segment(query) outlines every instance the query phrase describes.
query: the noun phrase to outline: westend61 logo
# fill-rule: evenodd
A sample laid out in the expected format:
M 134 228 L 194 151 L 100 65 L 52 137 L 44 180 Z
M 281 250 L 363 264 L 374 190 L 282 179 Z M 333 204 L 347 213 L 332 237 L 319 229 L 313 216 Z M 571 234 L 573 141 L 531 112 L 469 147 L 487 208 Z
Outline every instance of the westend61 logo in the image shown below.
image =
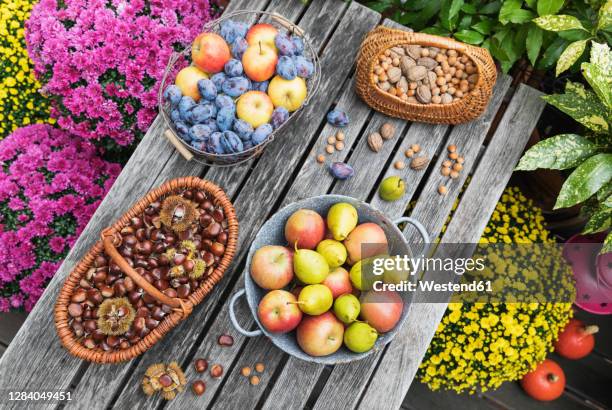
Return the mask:
M 380 254 L 380 247 L 375 244 L 362 244 L 362 255 L 369 255 L 351 266 L 351 280 L 358 279 L 360 290 L 378 292 L 391 291 L 418 294 L 414 299 L 424 303 L 452 302 L 513 303 L 572 303 L 576 297 L 574 277 L 569 263 L 565 260 L 562 245 L 553 243 L 509 244 L 447 244 L 435 243 L 424 249 L 422 244 L 389 245 L 387 254 Z M 605 291 L 600 298 L 595 292 L 591 297 L 597 298 L 596 303 L 611 302 Z

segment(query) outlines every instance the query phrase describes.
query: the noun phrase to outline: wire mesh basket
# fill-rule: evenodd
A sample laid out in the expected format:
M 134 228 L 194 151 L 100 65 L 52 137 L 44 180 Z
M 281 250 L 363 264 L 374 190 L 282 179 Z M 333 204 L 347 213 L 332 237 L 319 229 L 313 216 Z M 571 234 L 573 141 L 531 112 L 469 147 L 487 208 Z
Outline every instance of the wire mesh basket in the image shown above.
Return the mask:
M 172 84 L 177 72 L 181 69 L 191 64 L 191 45 L 180 52 L 176 52 L 172 54 L 163 76 L 158 95 L 159 112 L 163 119 L 165 127 L 164 135 L 174 146 L 187 161 L 193 160 L 209 166 L 231 166 L 245 162 L 260 155 L 268 144 L 287 127 L 310 101 L 318 90 L 321 76 L 320 62 L 316 51 L 302 29 L 278 13 L 249 10 L 239 10 L 225 15 L 204 25 L 203 32 L 213 32 L 219 34 L 221 23 L 228 20 L 241 21 L 250 24 L 254 21 L 265 18 L 266 22 L 273 25 L 278 29 L 284 29 L 293 34 L 301 37 L 304 44 L 304 56 L 312 61 L 314 66 L 313 74 L 306 80 L 307 90 L 307 96 L 301 107 L 291 113 L 287 121 L 277 128 L 262 142 L 246 150 L 236 153 L 217 154 L 203 151 L 194 147 L 181 139 L 170 117 L 170 104 L 164 101 L 163 93 L 167 86 Z

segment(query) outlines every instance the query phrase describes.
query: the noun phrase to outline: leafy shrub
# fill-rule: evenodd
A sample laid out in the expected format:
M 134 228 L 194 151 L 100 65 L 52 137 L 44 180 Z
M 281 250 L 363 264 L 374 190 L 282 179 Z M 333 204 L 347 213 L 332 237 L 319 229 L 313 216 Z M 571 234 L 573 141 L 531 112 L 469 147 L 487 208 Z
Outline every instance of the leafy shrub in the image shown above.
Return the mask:
M 0 173 L 0 312 L 22 307 L 29 311 L 34 305 L 101 201 L 119 173 L 120 167 L 102 160 L 98 155 L 96 147 L 89 142 L 47 125 L 38 124 L 20 128 L 0 142 L 0 162 L 2 166 Z

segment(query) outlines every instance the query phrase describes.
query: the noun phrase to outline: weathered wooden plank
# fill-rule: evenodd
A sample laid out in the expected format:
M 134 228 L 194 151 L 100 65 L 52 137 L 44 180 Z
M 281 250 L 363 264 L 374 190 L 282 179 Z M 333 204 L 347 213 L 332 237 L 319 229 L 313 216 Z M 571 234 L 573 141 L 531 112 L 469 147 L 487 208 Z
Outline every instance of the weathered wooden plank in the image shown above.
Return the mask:
M 298 145 L 294 158 L 288 158 L 280 145 L 273 143 L 266 151 L 253 170 L 248 182 L 238 196 L 235 202 L 238 216 L 242 224 L 239 252 L 235 259 L 239 261 L 246 252 L 249 239 L 254 233 L 263 219 L 275 202 L 275 197 L 270 195 L 271 192 L 279 192 L 286 182 L 288 176 L 278 166 L 274 166 L 280 162 L 265 160 L 267 156 L 282 156 L 285 165 L 291 167 L 293 162 L 297 165 L 300 150 Z M 145 359 L 126 383 L 128 386 L 118 398 L 117 405 L 129 402 L 135 403 L 131 394 L 137 388 L 132 388 L 136 383 L 138 375 L 142 373 Z M 231 270 L 228 275 L 204 303 L 201 311 L 209 316 L 211 312 L 205 308 L 217 301 L 223 291 L 232 282 L 227 278 L 232 275 Z M 347 45 L 347 40 L 352 35 L 360 36 L 359 29 L 349 29 L 347 22 L 341 34 L 342 41 L 337 42 L 332 40 L 329 45 L 335 55 L 341 54 L 341 50 L 334 50 L 340 48 L 340 44 Z M 199 316 L 201 313 L 194 312 L 194 317 L 187 321 L 174 331 L 180 332 L 182 338 L 192 333 L 191 329 L 196 327 L 195 323 L 201 324 L 205 319 Z M 325 77 L 331 84 L 327 84 L 328 90 L 333 90 L 334 79 L 338 84 L 348 72 L 348 67 L 341 71 L 337 70 L 328 73 Z M 326 108 L 334 95 L 326 94 L 319 94 L 313 99 L 318 103 L 309 106 L 305 109 L 305 113 L 321 104 Z M 311 134 L 299 142 L 306 145 L 314 135 L 314 130 L 310 129 L 304 130 L 302 126 L 302 131 Z M 179 352 L 179 346 L 173 345 L 163 352 L 167 356 L 170 349 L 177 352 L 174 356 L 181 357 L 185 355 Z M 147 353 L 148 358 L 155 357 L 161 349 L 156 346 Z M 292 124 L 294 135 L 300 128 L 301 117 L 297 122 Z M 215 169 L 207 172 L 207 178 L 215 181 Z M 252 203 L 257 203 L 258 207 L 253 209 Z M 290 127 L 287 131 L 290 136 L 292 132 Z M 318 114 L 318 118 L 322 118 L 322 114 Z M 201 326 L 196 328 L 201 332 Z M 358 12 L 356 17 L 360 17 Z M 172 334 L 167 337 L 172 338 Z M 155 401 L 159 399 L 151 399 Z
M 25 321 L 28 315 L 22 311 L 14 311 L 8 312 L 0 313 L 0 343 L 7 345 L 9 345 Z
M 6 349 L 6 346 L 2 344 L 0 344 L 0 356 L 1 358 L 4 353 Z
M 522 389 L 517 382 L 510 382 L 502 384 L 498 389 L 484 393 L 485 397 L 506 408 L 526 410 L 554 409 L 565 410 L 573 410 L 593 408 L 602 408 L 590 405 L 586 402 L 566 391 L 562 396 L 555 400 L 550 402 L 545 402 L 537 401 L 527 395 Z M 412 383 L 414 385 L 420 383 Z
M 545 104 L 540 97 L 541 93 L 529 87 L 520 85 L 511 101 L 490 142 L 442 238 L 442 242 L 457 243 L 477 243 L 504 189 L 528 139 L 537 122 Z M 407 392 L 438 324 L 446 309 L 446 303 L 413 303 L 410 308 L 409 317 L 416 318 L 404 325 L 385 353 L 358 407 L 367 409 L 384 399 L 389 408 L 398 408 L 401 404 L 401 396 L 397 392 Z M 478 147 L 466 147 L 464 138 L 452 138 L 448 140 L 456 144 L 460 152 L 465 154 L 467 165 L 475 155 Z M 428 180 L 436 186 L 440 181 L 440 175 L 436 173 Z M 422 202 L 422 197 L 417 204 L 414 214 L 420 208 L 424 214 L 432 213 L 419 206 Z M 376 377 L 376 373 L 380 375 L 396 374 L 402 377 Z M 415 302 L 422 301 L 422 296 L 418 291 L 415 295 Z M 463 132 L 470 132 L 471 125 L 467 125 L 454 128 L 464 127 Z M 481 134 L 470 134 L 474 137 L 486 134 L 486 128 L 480 130 Z M 450 187 L 449 191 L 459 189 L 457 185 Z M 512 138 L 513 144 L 506 143 Z
M 113 186 L 88 224 L 20 330 L 15 337 L 0 360 L 0 385 L 10 390 L 25 390 L 34 386 L 38 389 L 67 389 L 82 362 L 68 354 L 61 346 L 56 334 L 53 319 L 53 312 L 55 301 L 64 280 L 74 265 L 98 239 L 100 231 L 111 223 L 119 215 L 127 210 L 135 200 L 144 195 L 151 187 L 160 169 L 168 160 L 173 151 L 167 141 L 157 137 L 162 126 L 162 120 L 156 119 Z M 49 378 L 49 374 L 63 375 L 61 378 Z M 46 372 L 39 372 L 42 362 L 45 367 Z M 141 173 L 140 170 L 149 168 L 151 172 Z
M 480 395 L 474 394 L 458 394 L 453 391 L 432 391 L 424 384 L 416 381 L 411 385 L 407 394 L 402 403 L 402 408 L 415 409 L 413 410 L 440 408 L 441 409 L 451 409 L 455 408 L 465 410 L 485 410 L 498 409 L 502 407 Z
M 610 394 L 610 386 L 612 386 L 612 363 L 595 354 L 591 354 L 579 360 L 572 360 L 554 354 L 550 357 L 562 367 L 566 376 L 566 390 L 571 392 L 603 407 L 608 408 L 612 408 L 612 394 Z

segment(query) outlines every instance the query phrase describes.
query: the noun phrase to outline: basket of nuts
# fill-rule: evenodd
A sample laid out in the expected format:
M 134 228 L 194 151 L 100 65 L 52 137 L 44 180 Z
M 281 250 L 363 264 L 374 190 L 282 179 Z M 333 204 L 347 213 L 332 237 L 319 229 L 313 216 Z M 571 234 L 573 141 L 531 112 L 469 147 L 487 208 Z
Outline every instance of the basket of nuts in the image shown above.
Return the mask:
M 172 180 L 151 191 L 111 226 L 103 231 L 100 239 L 80 261 L 68 277 L 57 299 L 55 310 L 55 323 L 62 345 L 74 356 L 97 363 L 113 363 L 128 360 L 145 352 L 181 321 L 187 317 L 220 280 L 233 259 L 238 237 L 238 224 L 233 206 L 223 191 L 213 183 L 194 177 L 186 177 Z
M 391 116 L 413 121 L 455 124 L 469 121 L 479 116 L 484 110 L 491 96 L 496 79 L 496 67 L 489 53 L 486 49 L 469 45 L 447 38 L 421 33 L 415 33 L 379 26 L 368 35 L 361 45 L 357 63 L 357 76 L 356 87 L 358 95 L 370 106 L 376 110 Z

